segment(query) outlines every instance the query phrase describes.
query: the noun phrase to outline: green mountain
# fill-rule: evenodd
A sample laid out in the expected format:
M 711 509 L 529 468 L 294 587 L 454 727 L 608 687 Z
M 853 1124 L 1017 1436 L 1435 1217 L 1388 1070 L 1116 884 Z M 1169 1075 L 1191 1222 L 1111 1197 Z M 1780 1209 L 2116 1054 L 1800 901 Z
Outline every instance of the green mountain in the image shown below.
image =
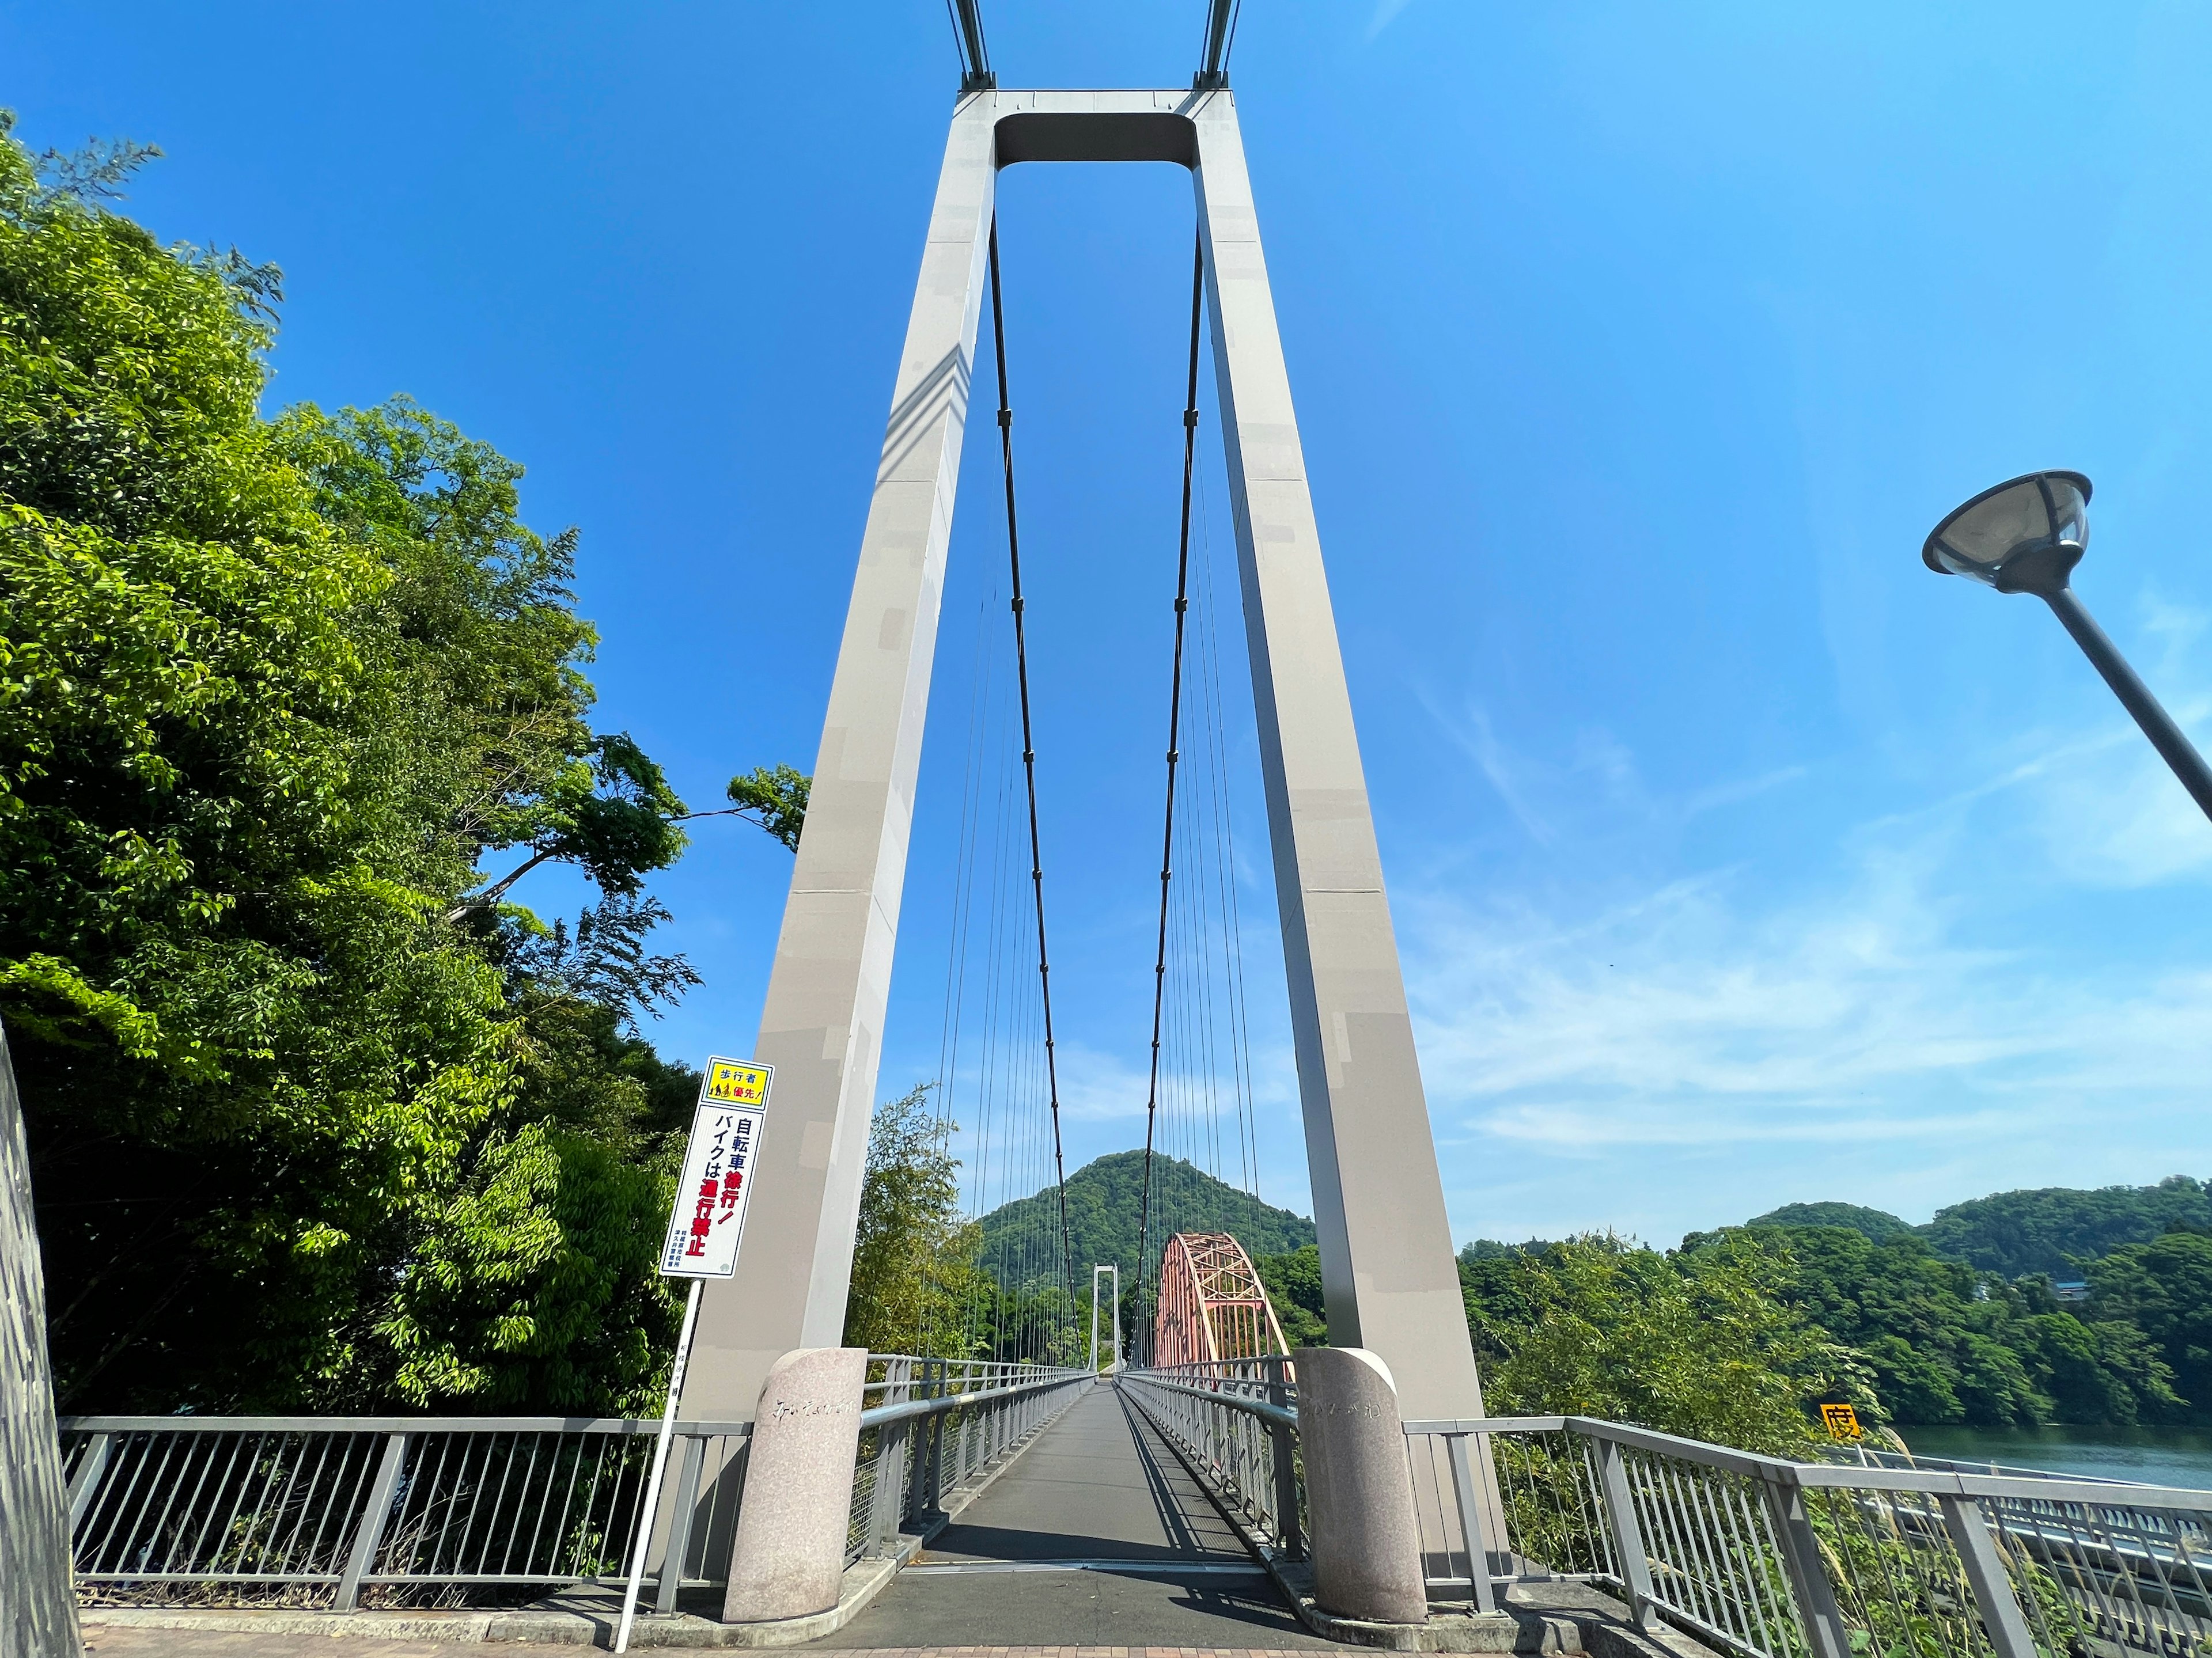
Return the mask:
M 1226 1231 L 1235 1236 L 1253 1257 L 1291 1253 L 1316 1242 L 1314 1223 L 1291 1212 L 1270 1206 L 1182 1160 L 1156 1154 L 1153 1160 L 1154 1198 L 1151 1249 L 1155 1266 L 1167 1237 L 1177 1231 Z M 1134 1151 L 1103 1156 L 1069 1176 L 1066 1184 L 1069 1230 L 1079 1287 L 1093 1265 L 1118 1264 L 1126 1290 L 1137 1282 L 1144 1152 Z M 1059 1224 L 1058 1193 L 1051 1188 L 1006 1205 L 982 1217 L 982 1265 L 1006 1285 L 1024 1285 L 1051 1273 L 1052 1241 Z
M 1893 1236 L 1912 1232 L 1916 1229 L 1900 1218 L 1882 1211 L 1841 1202 L 1790 1203 L 1747 1222 L 1748 1226 L 1838 1227 L 1857 1231 L 1873 1242 L 1880 1242 Z
M 1758 1217 L 1746 1224 L 1792 1227 L 1838 1227 L 1856 1231 L 1877 1243 L 1906 1232 L 1920 1236 L 1940 1258 L 2009 1278 L 2043 1272 L 2059 1281 L 2080 1278 L 2082 1263 L 2178 1230 L 2212 1234 L 2212 1186 L 2187 1175 L 2173 1175 L 2149 1187 L 2023 1189 L 1996 1193 L 1943 1208 L 1927 1225 L 1913 1226 L 1885 1212 L 1840 1202 L 1791 1203 Z
M 2147 1242 L 2171 1231 L 2212 1232 L 2212 1199 L 2203 1181 L 2174 1175 L 2149 1187 L 2117 1186 L 2094 1189 L 2043 1188 L 2000 1193 L 1942 1209 L 1920 1232 L 1940 1255 L 2010 1277 L 2042 1272 L 2059 1279 L 2079 1278 L 2082 1272 L 2069 1260 L 2099 1258 L 2128 1244 Z

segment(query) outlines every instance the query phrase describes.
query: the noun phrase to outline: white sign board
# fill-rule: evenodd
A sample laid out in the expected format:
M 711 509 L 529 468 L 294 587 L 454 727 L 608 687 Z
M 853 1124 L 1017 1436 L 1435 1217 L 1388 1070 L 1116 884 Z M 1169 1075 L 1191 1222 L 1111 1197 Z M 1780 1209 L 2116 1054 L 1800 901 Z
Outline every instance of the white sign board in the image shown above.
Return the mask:
M 734 1275 L 745 1211 L 750 1193 L 772 1068 L 718 1058 L 710 1060 L 702 1100 L 696 1112 L 659 1267 L 664 1276 L 726 1278 Z M 732 1103 L 732 1096 L 752 1102 Z

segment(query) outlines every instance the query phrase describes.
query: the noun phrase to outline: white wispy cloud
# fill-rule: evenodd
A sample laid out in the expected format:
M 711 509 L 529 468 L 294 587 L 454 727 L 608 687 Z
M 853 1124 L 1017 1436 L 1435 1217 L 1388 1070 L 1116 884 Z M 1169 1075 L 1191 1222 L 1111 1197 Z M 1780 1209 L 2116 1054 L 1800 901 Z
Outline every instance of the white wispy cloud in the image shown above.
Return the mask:
M 1741 1217 L 1778 1200 L 1748 1169 L 1819 1183 L 1826 1147 L 1877 1143 L 1892 1163 L 1952 1183 L 1942 1201 L 1992 1188 L 1955 1185 L 2024 1152 L 2059 1180 L 2086 1122 L 2099 1124 L 2092 1159 L 2119 1148 L 2185 1163 L 2211 1143 L 2198 1125 L 2212 1096 L 2212 970 L 2143 963 L 2095 943 L 2095 914 L 2113 888 L 2177 884 L 2193 892 L 2212 871 L 2212 832 L 2133 726 L 2103 719 L 2094 730 L 2018 733 L 1985 778 L 1912 811 L 1871 818 L 1758 868 L 1733 866 L 1638 884 L 1618 873 L 1571 879 L 1542 897 L 1400 889 L 1408 981 L 1448 1183 L 1476 1213 L 1498 1208 L 1486 1171 L 1511 1158 L 1523 1203 L 1569 1211 L 1591 1184 L 1617 1175 L 1616 1205 L 1649 1173 L 1639 1157 L 1697 1157 L 1700 1180 L 1725 1183 L 1738 1163 L 1746 1192 L 1723 1197 Z M 1623 786 L 1626 761 L 1603 777 L 1577 768 L 1498 763 L 1525 801 L 1534 776 L 1560 799 L 1527 810 L 1547 823 L 1574 822 L 1586 836 L 1609 811 L 1679 822 L 1684 810 L 1734 811 L 1799 774 L 1796 767 L 1669 805 Z M 2071 930 L 2047 942 L 2006 905 L 2012 887 L 2066 911 Z M 1639 1197 L 1640 1212 L 1682 1221 L 1679 1193 Z M 1550 855 L 1573 868 L 1577 836 L 1547 843 Z M 1493 762 L 1509 750 L 1476 721 Z M 1607 1214 L 1603 1194 L 1578 1212 Z
M 1640 827 L 1678 828 L 1707 814 L 1747 802 L 1810 776 L 1812 768 L 1795 762 L 1747 777 L 1724 779 L 1678 797 L 1651 789 L 1641 774 L 1633 754 L 1613 733 L 1596 726 L 1577 732 L 1565 754 L 1553 756 L 1523 751 L 1499 735 L 1489 708 L 1474 698 L 1453 705 L 1427 689 L 1416 687 L 1413 695 L 1448 742 L 1468 758 L 1532 842 L 1547 848 L 1576 838 L 1601 819 L 1632 822 Z

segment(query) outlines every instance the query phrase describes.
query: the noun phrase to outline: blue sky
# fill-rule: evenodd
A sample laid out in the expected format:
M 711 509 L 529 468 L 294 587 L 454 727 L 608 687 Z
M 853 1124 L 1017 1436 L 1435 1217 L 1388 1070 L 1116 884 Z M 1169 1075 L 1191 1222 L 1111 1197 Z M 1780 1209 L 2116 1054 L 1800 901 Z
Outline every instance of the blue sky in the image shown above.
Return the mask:
M 1941 513 L 1985 483 L 2042 465 L 2079 467 L 2099 486 L 2079 591 L 2199 743 L 2212 742 L 2212 15 L 2190 4 L 1777 6 L 1249 2 L 1232 64 L 1457 1236 L 1518 1236 L 1609 1225 L 1661 1242 L 1791 1199 L 1847 1199 L 1908 1216 L 1996 1188 L 2205 1174 L 2212 1070 L 2212 834 L 2042 607 L 1927 574 L 1916 550 Z M 601 718 L 641 738 L 698 806 L 737 768 L 811 757 L 951 100 L 954 51 L 938 5 L 40 6 L 0 4 L 0 92 L 33 148 L 125 135 L 165 147 L 130 208 L 164 236 L 234 243 L 288 272 L 273 402 L 368 403 L 402 390 L 525 462 L 532 521 L 582 527 L 580 598 L 601 629 Z M 1001 187 L 1047 854 L 1071 1162 L 1139 1142 L 1192 203 L 1170 168 L 1023 167 Z M 939 1068 L 972 669 L 1003 550 L 987 425 L 968 455 L 884 1092 Z M 788 869 L 780 847 L 725 822 L 657 886 L 706 984 L 654 1032 L 678 1056 L 750 1048 Z M 1237 834 L 1262 1192 L 1307 1207 L 1236 616 L 1222 613 L 1223 738 Z M 1181 85 L 1197 54 L 1198 3 L 994 4 L 985 14 L 1004 85 Z M 537 877 L 520 894 L 554 908 L 579 896 Z M 1226 546 L 1217 472 L 1201 542 Z

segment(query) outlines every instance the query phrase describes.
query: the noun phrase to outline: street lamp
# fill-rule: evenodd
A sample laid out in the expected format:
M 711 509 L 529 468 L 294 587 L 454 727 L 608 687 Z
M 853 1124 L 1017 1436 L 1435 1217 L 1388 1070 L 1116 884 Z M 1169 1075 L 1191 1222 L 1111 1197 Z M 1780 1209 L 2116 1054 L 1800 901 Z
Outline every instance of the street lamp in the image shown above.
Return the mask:
M 2212 771 L 2068 586 L 2069 574 L 2083 556 L 2088 535 L 2087 506 L 2093 489 L 2087 477 L 2075 471 L 2050 471 L 2027 475 L 1985 490 L 1958 507 L 1940 523 L 1923 544 L 1923 560 L 1933 571 L 1970 577 L 2004 592 L 2032 592 L 2049 605 L 2209 818 L 2212 817 Z

